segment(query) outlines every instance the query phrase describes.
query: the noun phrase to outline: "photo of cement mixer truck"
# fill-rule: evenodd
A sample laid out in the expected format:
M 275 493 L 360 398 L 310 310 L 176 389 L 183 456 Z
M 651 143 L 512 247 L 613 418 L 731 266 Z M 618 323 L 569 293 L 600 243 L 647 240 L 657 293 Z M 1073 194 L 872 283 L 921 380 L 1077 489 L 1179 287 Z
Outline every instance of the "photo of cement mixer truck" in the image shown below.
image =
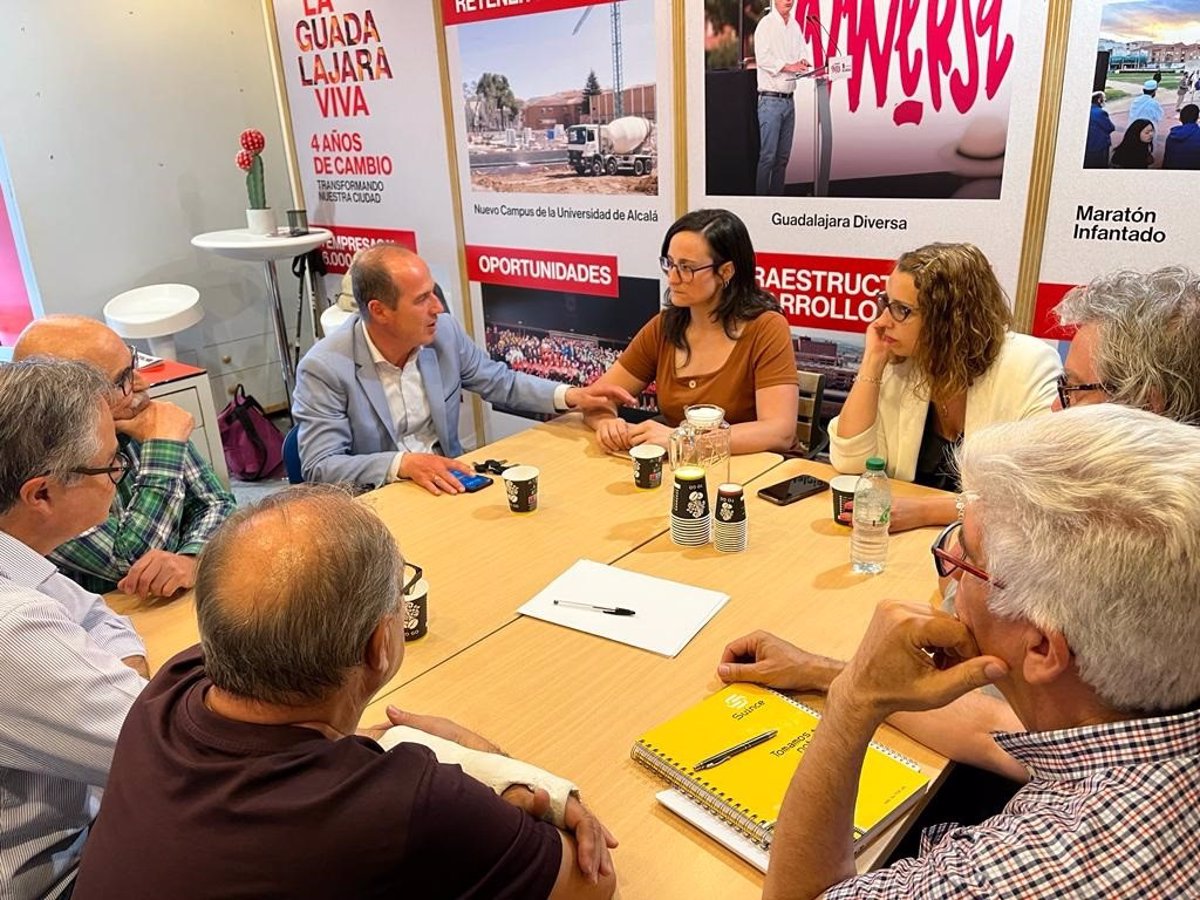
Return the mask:
M 594 176 L 626 174 L 640 176 L 650 173 L 654 168 L 655 158 L 652 138 L 654 129 L 652 121 L 639 116 L 624 116 L 606 124 L 581 124 L 567 128 L 567 144 L 569 164 L 577 174 Z

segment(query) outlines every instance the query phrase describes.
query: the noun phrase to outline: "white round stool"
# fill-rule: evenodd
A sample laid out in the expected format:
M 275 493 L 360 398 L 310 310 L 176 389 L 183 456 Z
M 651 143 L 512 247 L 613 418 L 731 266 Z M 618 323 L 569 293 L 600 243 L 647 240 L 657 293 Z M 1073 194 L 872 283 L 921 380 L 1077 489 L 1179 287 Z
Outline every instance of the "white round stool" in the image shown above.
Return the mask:
M 203 309 L 199 302 L 199 291 L 192 286 L 181 284 L 156 284 L 130 290 L 116 296 L 105 304 L 103 311 L 107 324 L 122 337 L 132 339 L 148 339 L 150 351 L 153 355 L 172 360 L 176 358 L 174 334 L 198 323 L 203 317 Z

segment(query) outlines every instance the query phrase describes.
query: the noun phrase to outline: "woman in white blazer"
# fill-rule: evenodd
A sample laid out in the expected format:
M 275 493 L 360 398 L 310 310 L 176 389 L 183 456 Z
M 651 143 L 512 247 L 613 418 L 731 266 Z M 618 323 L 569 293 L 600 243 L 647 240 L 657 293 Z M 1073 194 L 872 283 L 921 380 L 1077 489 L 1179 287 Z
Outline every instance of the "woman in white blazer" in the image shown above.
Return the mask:
M 869 456 L 883 456 L 890 477 L 957 491 L 957 480 L 951 463 L 953 451 L 963 436 L 993 423 L 1016 420 L 1051 411 L 1061 366 L 1056 352 L 1043 341 L 1008 331 L 1013 318 L 1006 298 L 984 254 L 971 244 L 931 244 L 902 255 L 888 279 L 887 292 L 879 297 L 880 315 L 867 329 L 863 360 L 840 415 L 830 423 L 830 458 L 838 472 L 861 473 Z M 892 532 L 953 522 L 957 514 L 955 496 L 931 498 L 894 498 L 891 523 Z

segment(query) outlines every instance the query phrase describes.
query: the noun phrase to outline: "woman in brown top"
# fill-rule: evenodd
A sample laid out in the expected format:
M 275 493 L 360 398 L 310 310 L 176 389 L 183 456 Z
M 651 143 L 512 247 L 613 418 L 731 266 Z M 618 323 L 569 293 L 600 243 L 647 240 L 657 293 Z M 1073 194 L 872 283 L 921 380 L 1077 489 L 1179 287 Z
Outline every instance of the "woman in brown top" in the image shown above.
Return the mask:
M 731 427 L 733 453 L 788 450 L 794 442 L 798 407 L 798 380 L 789 328 L 774 297 L 756 285 L 754 249 L 743 221 L 727 210 L 698 210 L 686 214 L 671 226 L 663 241 L 660 263 L 669 283 L 665 308 L 641 329 L 614 366 L 599 379 L 637 394 L 656 381 L 659 408 L 666 425 L 652 420 L 634 426 L 605 411 L 584 415 L 606 450 L 624 450 L 645 442 L 666 446 L 672 429 L 682 420 L 685 406 L 702 403 L 721 406 Z

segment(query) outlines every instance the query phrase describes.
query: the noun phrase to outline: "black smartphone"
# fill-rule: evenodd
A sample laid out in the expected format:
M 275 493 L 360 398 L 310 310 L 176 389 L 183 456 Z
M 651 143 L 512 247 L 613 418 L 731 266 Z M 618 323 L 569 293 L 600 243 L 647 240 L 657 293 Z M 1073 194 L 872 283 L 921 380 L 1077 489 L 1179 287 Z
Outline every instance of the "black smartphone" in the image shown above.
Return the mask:
M 493 484 L 493 479 L 484 475 L 476 474 L 469 474 L 452 470 L 452 473 L 455 477 L 463 486 L 468 493 L 473 493 Z
M 799 475 L 758 491 L 758 496 L 778 505 L 787 505 L 829 489 L 829 483 L 809 475 Z

